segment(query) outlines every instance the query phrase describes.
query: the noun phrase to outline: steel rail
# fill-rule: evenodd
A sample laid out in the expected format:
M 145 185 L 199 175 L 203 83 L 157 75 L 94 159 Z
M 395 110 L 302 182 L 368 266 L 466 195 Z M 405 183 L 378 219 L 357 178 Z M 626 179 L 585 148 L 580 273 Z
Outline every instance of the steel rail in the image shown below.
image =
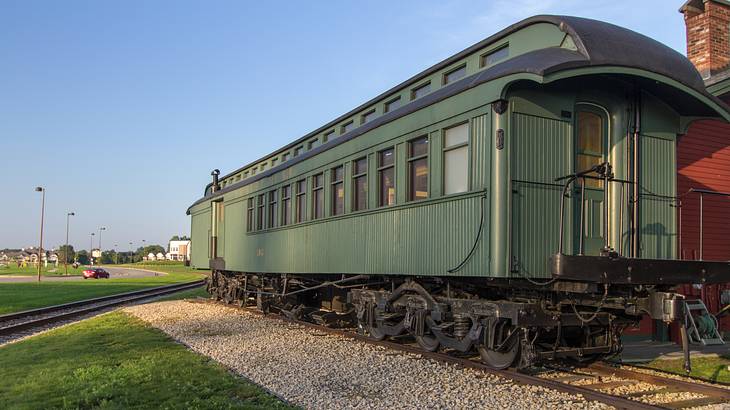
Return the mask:
M 32 318 L 28 320 L 8 325 L 0 328 L 0 336 L 9 336 L 22 331 L 74 318 L 105 309 L 153 297 L 165 295 L 199 287 L 205 284 L 205 279 L 196 281 L 159 287 L 86 300 L 36 309 L 0 316 L 0 326 L 5 322 Z M 52 313 L 68 309 L 78 308 L 82 308 L 56 314 Z M 50 314 L 33 320 L 32 317 Z

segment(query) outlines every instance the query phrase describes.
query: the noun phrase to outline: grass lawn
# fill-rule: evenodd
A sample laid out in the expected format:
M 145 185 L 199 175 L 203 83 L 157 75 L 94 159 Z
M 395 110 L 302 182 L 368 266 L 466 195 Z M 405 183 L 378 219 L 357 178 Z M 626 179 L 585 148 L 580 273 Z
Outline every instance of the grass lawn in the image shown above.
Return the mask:
M 89 281 L 79 280 L 56 282 L 47 281 L 22 283 L 0 283 L 0 314 L 8 313 L 57 304 L 137 290 L 146 288 L 196 280 L 204 277 L 204 271 L 194 270 L 181 264 L 150 267 L 146 265 L 126 265 L 130 267 L 135 267 L 154 270 L 169 273 L 164 275 L 140 278 L 109 279 Z
M 719 357 L 700 357 L 692 359 L 692 371 L 690 376 L 695 377 L 709 381 L 721 383 L 730 384 L 730 353 Z M 683 366 L 684 362 L 683 359 L 677 359 L 675 360 L 656 360 L 646 365 L 645 366 L 682 375 L 686 375 Z
M 223 366 L 178 344 L 160 331 L 125 313 L 113 312 L 5 346 L 0 348 L 0 374 L 4 375 L 0 387 L 0 409 L 66 408 L 71 409 L 101 408 L 108 409 L 143 408 L 250 409 L 291 408 L 257 386 L 228 372 Z
M 0 276 L 4 275 L 33 276 L 37 275 L 37 268 L 32 266 L 21 267 L 17 267 L 17 265 L 10 265 L 8 266 L 0 266 Z M 63 276 L 65 273 L 64 265 L 60 264 L 56 267 L 50 263 L 47 267 L 42 267 L 41 272 L 42 276 Z M 68 265 L 68 275 L 81 275 L 85 267 L 72 268 L 74 266 Z

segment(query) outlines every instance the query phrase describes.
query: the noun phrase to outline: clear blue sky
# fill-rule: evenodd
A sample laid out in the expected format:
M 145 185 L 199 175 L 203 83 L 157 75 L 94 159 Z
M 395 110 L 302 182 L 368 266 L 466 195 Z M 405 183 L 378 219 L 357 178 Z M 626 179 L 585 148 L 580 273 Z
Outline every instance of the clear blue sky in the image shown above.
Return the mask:
M 225 173 L 290 142 L 414 74 L 521 19 L 536 14 L 568 14 L 602 19 L 636 30 L 684 52 L 685 43 L 683 18 L 677 11 L 682 1 L 550 0 L 428 1 L 73 1 L 2 0 L 0 8 L 0 248 L 37 245 L 40 195 L 32 190 L 37 184 L 47 187 L 45 248 L 56 247 L 64 242 L 66 211 L 76 211 L 71 227 L 71 243 L 77 248 L 89 248 L 90 233 L 105 225 L 102 247 L 127 249 L 129 242 L 165 243 L 172 235 L 190 233 L 186 207 L 200 197 L 213 167 Z

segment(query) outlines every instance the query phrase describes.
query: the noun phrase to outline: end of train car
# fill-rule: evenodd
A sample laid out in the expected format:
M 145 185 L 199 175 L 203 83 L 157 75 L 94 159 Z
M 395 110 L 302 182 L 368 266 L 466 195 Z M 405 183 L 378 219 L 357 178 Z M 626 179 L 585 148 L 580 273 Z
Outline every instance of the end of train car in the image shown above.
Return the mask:
M 193 266 L 212 269 L 208 290 L 219 300 L 334 326 L 356 326 L 373 339 L 410 335 L 426 350 L 478 351 L 486 364 L 494 367 L 525 366 L 554 359 L 595 360 L 621 352 L 621 333 L 646 315 L 665 322 L 684 321 L 682 296 L 673 290 L 677 284 L 730 282 L 730 264 L 726 261 L 686 261 L 677 258 L 676 143 L 692 121 L 705 118 L 730 120 L 729 107 L 709 94 L 695 68 L 684 56 L 643 35 L 600 21 L 568 16 L 536 16 L 515 24 L 445 60 L 267 156 L 221 177 L 216 169 L 203 197 L 187 209 L 192 218 Z

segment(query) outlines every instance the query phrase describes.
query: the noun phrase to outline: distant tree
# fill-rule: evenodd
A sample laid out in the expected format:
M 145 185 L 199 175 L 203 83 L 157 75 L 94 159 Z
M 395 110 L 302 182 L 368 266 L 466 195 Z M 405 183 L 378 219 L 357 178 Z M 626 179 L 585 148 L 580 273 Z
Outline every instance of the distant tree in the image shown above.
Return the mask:
M 142 260 L 142 258 L 148 256 L 149 253 L 152 253 L 156 255 L 157 253 L 161 253 L 165 254 L 166 252 L 165 248 L 160 245 L 149 245 L 142 248 L 138 248 L 136 255 L 138 259 L 138 260 Z
M 171 241 L 176 241 L 180 240 L 180 239 L 178 235 L 174 235 L 170 240 Z
M 185 236 L 181 236 L 180 239 L 181 241 L 190 240 L 190 237 L 183 235 Z
M 107 251 L 103 251 L 101 255 L 100 262 L 102 264 L 112 264 L 116 263 L 116 252 L 113 250 L 109 250 Z
M 67 253 L 66 245 L 61 245 L 59 248 L 58 254 L 59 258 L 59 263 L 64 263 L 65 260 L 68 263 L 73 263 L 75 259 L 76 254 L 72 245 L 68 245 L 68 251 Z
M 86 265 L 90 264 L 89 256 L 88 252 L 85 250 L 81 250 L 75 254 L 76 260 L 79 264 Z

